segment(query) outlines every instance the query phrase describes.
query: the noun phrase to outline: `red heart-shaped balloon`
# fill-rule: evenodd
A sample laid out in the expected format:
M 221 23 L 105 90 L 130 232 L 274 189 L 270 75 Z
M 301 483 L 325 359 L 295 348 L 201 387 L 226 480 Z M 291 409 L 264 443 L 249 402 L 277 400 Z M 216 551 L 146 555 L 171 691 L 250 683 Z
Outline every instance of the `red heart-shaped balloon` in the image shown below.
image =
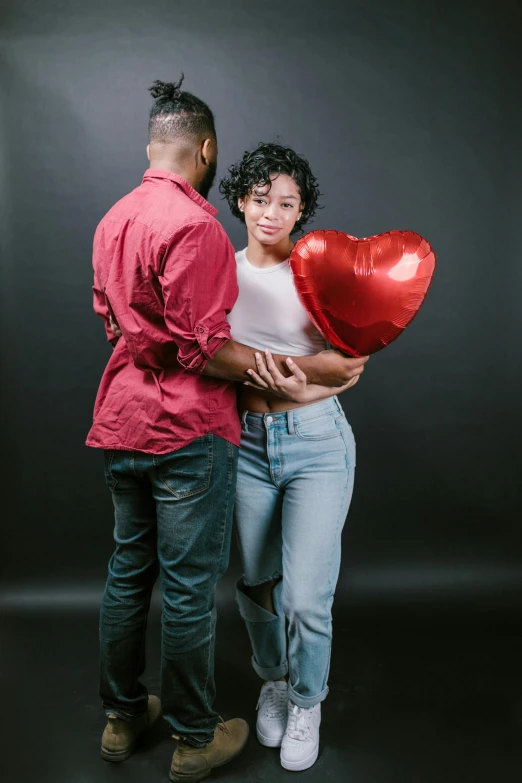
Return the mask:
M 397 338 L 414 317 L 422 304 L 431 281 L 435 266 L 435 255 L 428 241 L 414 232 L 395 230 L 378 235 L 359 239 L 353 236 L 332 230 L 316 230 L 307 234 L 297 242 L 290 256 L 290 262 L 298 295 L 316 327 L 333 346 L 353 356 L 364 356 L 378 351 Z

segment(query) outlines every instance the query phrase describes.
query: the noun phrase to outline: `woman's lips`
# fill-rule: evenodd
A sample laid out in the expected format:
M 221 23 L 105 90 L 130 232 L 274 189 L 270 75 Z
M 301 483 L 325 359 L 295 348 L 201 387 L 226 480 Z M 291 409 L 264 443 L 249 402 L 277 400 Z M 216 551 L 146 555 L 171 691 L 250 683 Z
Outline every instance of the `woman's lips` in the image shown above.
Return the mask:
M 273 234 L 278 232 L 280 230 L 279 227 L 275 227 L 261 224 L 258 224 L 259 228 L 263 231 L 267 233 Z

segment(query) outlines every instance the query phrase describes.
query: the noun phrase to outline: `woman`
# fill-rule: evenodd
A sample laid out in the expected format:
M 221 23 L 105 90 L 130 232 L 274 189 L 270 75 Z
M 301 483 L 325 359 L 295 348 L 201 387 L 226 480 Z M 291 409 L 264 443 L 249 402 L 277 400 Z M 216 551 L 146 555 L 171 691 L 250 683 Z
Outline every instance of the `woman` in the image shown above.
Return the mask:
M 243 428 L 237 481 L 236 522 L 244 573 L 236 593 L 253 649 L 252 666 L 264 681 L 258 703 L 257 734 L 262 745 L 281 748 L 281 765 L 295 771 L 309 768 L 318 756 L 321 703 L 327 695 L 332 632 L 331 609 L 340 566 L 341 534 L 351 500 L 355 465 L 355 444 L 351 428 L 332 388 L 307 385 L 305 376 L 291 360 L 286 360 L 292 376 L 286 380 L 277 370 L 269 352 L 293 356 L 313 354 L 325 349 L 325 340 L 311 322 L 297 296 L 288 259 L 293 246 L 291 236 L 314 216 L 319 190 L 307 161 L 290 149 L 276 144 L 261 144 L 231 168 L 219 187 L 234 215 L 247 225 L 248 246 L 236 254 L 240 298 L 229 317 L 233 339 L 267 352 L 258 358 L 258 371 L 240 391 L 239 404 Z M 276 393 L 293 389 L 295 404 L 279 398 Z M 357 378 L 341 389 L 354 385 Z

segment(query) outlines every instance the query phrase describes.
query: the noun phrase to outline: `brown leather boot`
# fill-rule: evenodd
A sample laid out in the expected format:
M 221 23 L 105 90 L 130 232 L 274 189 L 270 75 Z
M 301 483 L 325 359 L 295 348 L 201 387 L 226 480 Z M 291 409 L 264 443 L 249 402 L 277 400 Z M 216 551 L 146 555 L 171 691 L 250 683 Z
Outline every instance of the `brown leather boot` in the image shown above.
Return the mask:
M 130 722 L 122 720 L 115 715 L 108 714 L 108 722 L 102 736 L 101 755 L 104 760 L 115 762 L 122 762 L 132 754 L 136 741 L 141 734 L 155 723 L 161 714 L 161 704 L 159 698 L 153 695 L 148 697 L 148 710 Z
M 243 749 L 247 741 L 249 732 L 248 724 L 244 720 L 237 718 L 226 722 L 220 722 L 217 727 L 213 741 L 204 747 L 198 748 L 180 741 L 174 753 L 170 773 L 170 780 L 174 783 L 196 783 L 207 777 L 213 768 L 224 765 L 238 755 Z

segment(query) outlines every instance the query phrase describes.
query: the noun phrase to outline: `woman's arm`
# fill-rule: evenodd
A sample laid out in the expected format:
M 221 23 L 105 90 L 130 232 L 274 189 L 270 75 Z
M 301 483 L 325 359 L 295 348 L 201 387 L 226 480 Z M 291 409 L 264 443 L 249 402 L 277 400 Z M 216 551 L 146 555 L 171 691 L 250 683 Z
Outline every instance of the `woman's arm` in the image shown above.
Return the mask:
M 262 391 L 270 391 L 278 396 L 290 398 L 299 403 L 310 403 L 329 398 L 350 388 L 358 382 L 360 375 L 356 375 L 343 385 L 336 387 L 324 386 L 316 384 L 308 384 L 306 375 L 291 358 L 286 359 L 286 363 L 291 373 L 290 377 L 285 377 L 279 370 L 273 359 L 271 351 L 265 351 L 265 360 L 261 354 L 256 354 L 257 371 L 247 370 L 251 380 L 244 384 Z

